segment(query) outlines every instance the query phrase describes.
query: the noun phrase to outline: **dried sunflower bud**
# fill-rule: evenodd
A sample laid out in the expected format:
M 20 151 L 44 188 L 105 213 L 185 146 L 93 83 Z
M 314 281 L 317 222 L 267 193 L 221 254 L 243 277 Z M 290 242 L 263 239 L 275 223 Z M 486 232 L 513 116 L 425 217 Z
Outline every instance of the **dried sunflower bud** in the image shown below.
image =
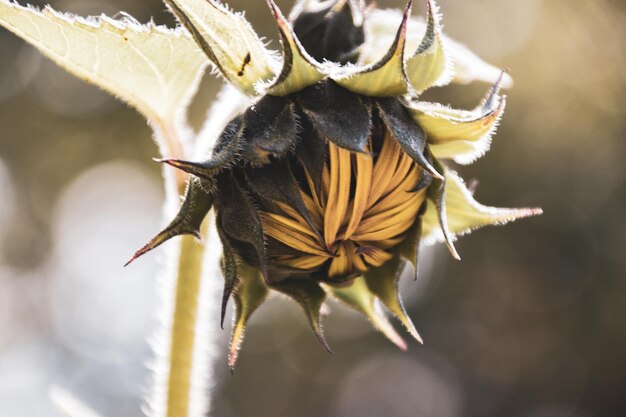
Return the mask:
M 459 257 L 453 245 L 454 237 L 485 225 L 497 224 L 540 213 L 539 209 L 496 209 L 478 204 L 458 176 L 440 161 L 444 158 L 467 164 L 484 154 L 505 107 L 505 98 L 499 94 L 501 83 L 509 79 L 504 72 L 475 111 L 461 111 L 418 100 L 419 93 L 432 86 L 445 84 L 453 77 L 436 7 L 431 0 L 422 40 L 408 33 L 411 8 L 410 1 L 394 30 L 390 33 L 391 45 L 383 55 L 372 49 L 378 43 L 367 19 L 376 19 L 378 11 L 357 0 L 301 1 L 292 12 L 290 23 L 271 0 L 267 0 L 277 23 L 283 45 L 283 68 L 277 71 L 274 59 L 241 16 L 235 15 L 213 1 L 202 3 L 208 17 L 221 14 L 241 28 L 222 43 L 219 31 L 189 17 L 199 15 L 184 9 L 195 2 L 166 1 L 225 78 L 251 96 L 261 92 L 261 98 L 227 125 L 208 159 L 199 162 L 165 158 L 165 163 L 191 174 L 184 202 L 175 220 L 135 255 L 134 259 L 178 234 L 198 234 L 201 223 L 211 208 L 215 210 L 217 228 L 224 248 L 222 264 L 225 281 L 221 318 L 232 295 L 237 306 L 229 363 L 234 366 L 247 321 L 273 290 L 288 295 L 302 306 L 318 338 L 327 347 L 320 324 L 320 308 L 330 295 L 367 316 L 373 324 L 401 348 L 407 346 L 381 312 L 380 302 L 398 318 L 416 340 L 422 341 L 406 314 L 397 290 L 399 273 L 407 260 L 417 267 L 417 251 L 421 238 L 445 240 L 454 258 Z M 391 26 L 376 22 L 378 33 Z

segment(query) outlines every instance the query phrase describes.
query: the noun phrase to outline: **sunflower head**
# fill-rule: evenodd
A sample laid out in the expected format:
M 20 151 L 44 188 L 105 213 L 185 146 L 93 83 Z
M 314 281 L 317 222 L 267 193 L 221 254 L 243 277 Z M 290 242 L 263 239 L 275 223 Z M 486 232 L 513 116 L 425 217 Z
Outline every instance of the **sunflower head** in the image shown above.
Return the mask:
M 421 238 L 444 240 L 455 258 L 459 258 L 453 243 L 456 236 L 485 225 L 502 223 L 541 212 L 536 209 L 496 209 L 478 204 L 458 176 L 441 161 L 449 158 L 465 164 L 484 154 L 506 104 L 499 88 L 509 77 L 503 72 L 475 110 L 462 111 L 418 100 L 422 90 L 447 83 L 452 79 L 451 62 L 434 0 L 428 0 L 428 16 L 424 22 L 411 19 L 411 1 L 402 13 L 378 10 L 358 0 L 299 1 L 288 20 L 271 0 L 267 0 L 281 36 L 282 62 L 277 62 L 244 19 L 213 1 L 206 2 L 207 13 L 220 14 L 241 30 L 221 38 L 200 25 L 176 0 L 167 3 L 227 81 L 254 98 L 251 105 L 227 124 L 206 160 L 194 161 L 167 159 L 161 161 L 191 174 L 182 208 L 171 224 L 136 254 L 135 258 L 179 234 L 197 234 L 205 215 L 214 208 L 217 229 L 224 248 L 222 261 L 225 283 L 222 304 L 222 321 L 228 300 L 233 296 L 237 307 L 229 363 L 234 366 L 247 320 L 272 292 L 284 293 L 300 304 L 320 341 L 328 348 L 320 324 L 320 308 L 330 295 L 367 316 L 373 324 L 402 349 L 406 344 L 386 319 L 381 304 L 400 320 L 414 338 L 422 341 L 406 314 L 397 290 L 399 275 L 407 261 L 416 268 L 418 248 Z M 386 50 L 379 51 L 380 40 L 388 39 Z M 408 30 L 421 27 L 420 38 Z

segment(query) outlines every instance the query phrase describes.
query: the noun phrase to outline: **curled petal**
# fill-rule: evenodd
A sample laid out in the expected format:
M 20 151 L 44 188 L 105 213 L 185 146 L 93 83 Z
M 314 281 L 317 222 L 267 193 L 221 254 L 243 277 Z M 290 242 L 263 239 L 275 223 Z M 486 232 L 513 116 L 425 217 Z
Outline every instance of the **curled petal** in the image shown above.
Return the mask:
M 285 160 L 279 160 L 258 168 L 250 168 L 246 170 L 246 175 L 247 183 L 257 195 L 271 205 L 276 205 L 275 203 L 282 203 L 291 209 L 295 210 L 300 217 L 302 217 L 309 226 L 317 235 L 320 241 L 322 240 L 315 223 L 303 200 L 299 186 L 290 168 L 289 162 Z
M 413 56 L 407 59 L 406 64 L 406 75 L 415 93 L 419 94 L 432 86 L 440 86 L 449 83 L 452 75 L 452 63 L 449 55 L 444 47 L 441 30 L 440 16 L 437 6 L 433 0 L 428 0 L 428 14 L 426 32 L 422 41 Z
M 240 14 L 232 12 L 225 6 L 216 0 L 164 0 L 177 18 L 193 36 L 197 43 L 222 76 L 232 84 L 248 95 L 258 95 L 255 87 L 257 83 L 267 81 L 275 76 L 276 61 L 271 52 L 267 49 L 247 20 Z
M 389 322 L 382 311 L 378 302 L 375 296 L 369 289 L 363 277 L 355 278 L 351 285 L 346 287 L 340 287 L 325 286 L 326 290 L 335 298 L 367 317 L 375 328 L 382 332 L 388 339 L 402 350 L 408 349 L 406 343 Z
M 377 62 L 371 64 L 363 68 L 357 67 L 337 76 L 333 77 L 338 84 L 351 91 L 362 95 L 380 97 L 400 96 L 406 94 L 409 90 L 405 70 L 404 56 L 407 32 L 407 26 L 411 10 L 412 0 L 410 0 L 407 5 L 404 12 L 403 17 L 392 44 L 387 53 Z
M 281 71 L 265 91 L 268 95 L 285 96 L 301 90 L 314 84 L 325 78 L 325 74 L 319 63 L 307 53 L 293 31 L 292 27 L 272 0 L 267 0 L 270 8 L 275 19 L 280 33 L 283 50 L 283 67 Z
M 489 225 L 501 225 L 519 219 L 543 214 L 540 208 L 527 208 L 517 209 L 488 207 L 479 203 L 473 198 L 472 193 L 457 174 L 446 168 L 446 189 L 444 201 L 446 209 L 445 216 L 449 232 L 455 236 L 463 235 L 481 227 Z M 426 211 L 423 217 L 423 230 L 422 235 L 427 244 L 437 240 L 442 240 L 443 236 L 439 226 L 438 211 L 433 201 L 428 201 Z

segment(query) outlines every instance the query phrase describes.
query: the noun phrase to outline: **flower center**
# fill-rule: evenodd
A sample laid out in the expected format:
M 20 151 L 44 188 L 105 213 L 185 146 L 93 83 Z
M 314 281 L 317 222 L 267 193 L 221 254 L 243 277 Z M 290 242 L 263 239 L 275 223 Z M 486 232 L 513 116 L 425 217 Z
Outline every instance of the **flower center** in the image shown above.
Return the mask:
M 389 132 L 385 130 L 381 135 L 373 135 L 366 154 L 354 153 L 328 142 L 328 151 L 320 187 L 316 187 L 310 175 L 305 171 L 306 184 L 301 184 L 301 196 L 313 222 L 307 220 L 297 211 L 286 204 L 278 203 L 279 212 L 261 212 L 261 219 L 266 235 L 290 249 L 283 251 L 270 249 L 268 255 L 271 261 L 285 266 L 302 270 L 327 270 L 328 277 L 337 279 L 356 275 L 365 271 L 371 266 L 378 267 L 391 258 L 393 248 L 403 241 L 407 231 L 415 222 L 426 194 L 426 189 L 414 191 L 424 172 L 399 146 Z

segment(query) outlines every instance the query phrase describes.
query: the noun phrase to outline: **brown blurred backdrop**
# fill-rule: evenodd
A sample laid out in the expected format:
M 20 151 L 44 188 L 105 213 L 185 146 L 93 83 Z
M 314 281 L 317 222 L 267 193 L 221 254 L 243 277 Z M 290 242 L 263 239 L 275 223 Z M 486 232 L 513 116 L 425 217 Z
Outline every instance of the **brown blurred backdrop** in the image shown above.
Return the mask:
M 477 199 L 493 206 L 542 206 L 545 215 L 497 229 L 487 228 L 459 240 L 462 262 L 453 261 L 442 246 L 425 251 L 419 282 L 403 282 L 407 305 L 426 345 L 412 345 L 407 353 L 399 352 L 357 316 L 334 304 L 325 331 L 336 354 L 328 355 L 314 339 L 297 307 L 282 299 L 264 306 L 252 320 L 235 376 L 228 374 L 224 351 L 217 353 L 218 380 L 214 390 L 214 415 L 221 417 L 413 417 L 616 417 L 626 415 L 626 189 L 625 178 L 626 134 L 626 3 L 620 0 L 440 0 L 447 33 L 498 66 L 509 67 L 516 83 L 509 93 L 508 109 L 490 152 L 473 166 L 459 168 L 465 179 L 480 178 Z M 58 416 L 47 397 L 51 383 L 71 390 L 103 416 L 140 416 L 140 400 L 148 375 L 144 365 L 151 355 L 146 341 L 154 325 L 156 255 L 129 270 L 120 268 L 132 250 L 159 227 L 162 195 L 159 167 L 149 159 L 157 154 L 148 126 L 135 111 L 63 72 L 8 32 L 0 29 L 0 415 L 10 417 Z M 126 11 L 142 22 L 153 16 L 158 23 L 174 24 L 159 0 L 65 0 L 49 2 L 57 9 L 85 15 Z M 487 86 L 478 84 L 430 90 L 425 98 L 460 107 L 473 108 Z M 231 0 L 234 9 L 244 10 L 261 34 L 276 40 L 272 21 L 263 1 Z M 191 123 L 198 127 L 220 84 L 207 75 L 195 105 Z M 399 1 L 379 0 L 380 7 L 401 7 Z M 227 331 L 219 335 L 225 349 Z M 278 3 L 288 10 L 289 0 Z

